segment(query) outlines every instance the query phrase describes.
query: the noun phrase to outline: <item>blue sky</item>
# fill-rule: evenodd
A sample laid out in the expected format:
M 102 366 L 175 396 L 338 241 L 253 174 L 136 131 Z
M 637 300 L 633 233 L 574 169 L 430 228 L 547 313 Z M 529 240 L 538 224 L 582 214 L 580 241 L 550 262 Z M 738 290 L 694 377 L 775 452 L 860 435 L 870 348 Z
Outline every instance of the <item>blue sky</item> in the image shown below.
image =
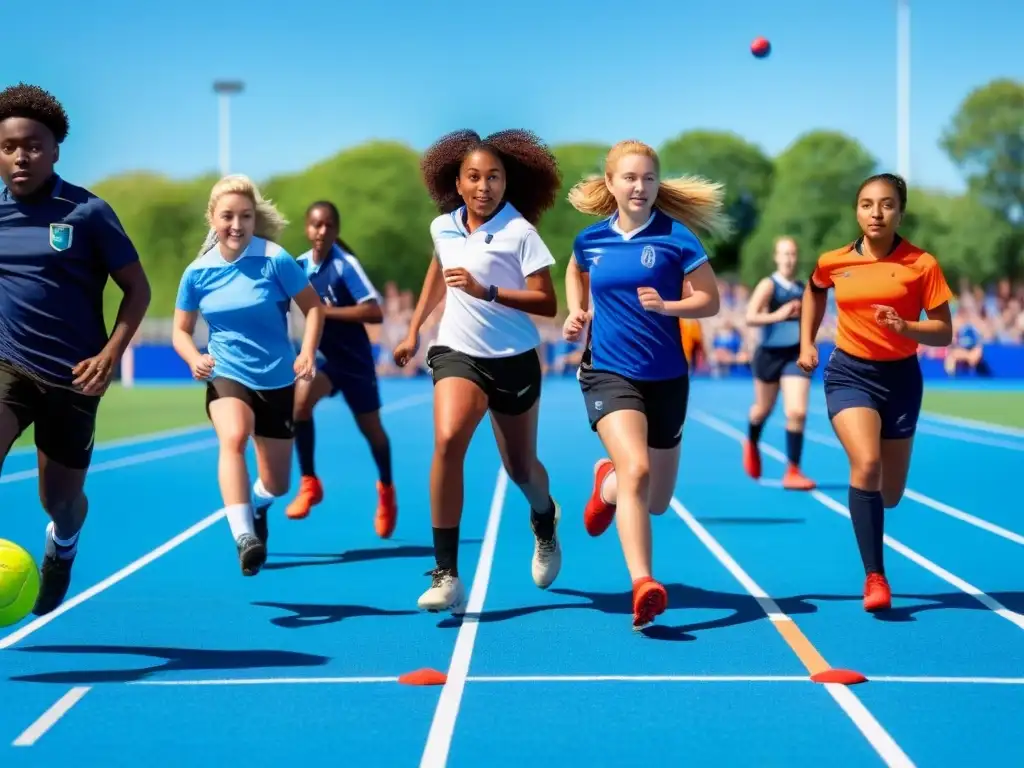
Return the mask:
M 885 166 L 896 167 L 895 0 L 729 0 L 588 0 L 522 0 L 500 3 L 380 2 L 250 0 L 229 5 L 192 0 L 152 3 L 133 0 L 51 1 L 46 4 L 44 35 L 10 29 L 3 46 L 7 74 L 49 88 L 64 102 L 73 124 L 58 170 L 68 179 L 86 186 L 115 173 L 144 169 L 182 178 L 217 169 L 217 104 L 210 85 L 215 78 L 243 78 L 248 89 L 233 104 L 232 169 L 258 178 L 299 170 L 342 149 L 372 138 L 396 139 L 421 149 L 447 130 L 469 126 L 484 132 L 507 127 L 529 127 L 552 143 L 637 137 L 656 145 L 686 129 L 705 128 L 736 131 L 775 155 L 807 129 L 834 127 L 857 137 Z M 912 0 L 912 184 L 956 190 L 964 185 L 937 143 L 961 101 L 973 88 L 997 77 L 1024 78 L 1020 31 L 1024 28 L 1022 0 Z M 769 60 L 754 60 L 747 46 L 757 34 L 771 38 L 774 53 Z

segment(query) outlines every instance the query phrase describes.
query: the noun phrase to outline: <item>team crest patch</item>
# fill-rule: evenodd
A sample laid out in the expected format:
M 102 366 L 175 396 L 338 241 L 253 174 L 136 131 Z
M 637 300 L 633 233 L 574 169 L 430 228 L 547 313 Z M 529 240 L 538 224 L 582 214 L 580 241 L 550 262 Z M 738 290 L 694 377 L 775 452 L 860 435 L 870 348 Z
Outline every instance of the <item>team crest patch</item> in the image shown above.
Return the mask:
M 52 223 L 49 227 L 49 243 L 54 250 L 59 252 L 68 250 L 71 247 L 73 239 L 73 226 L 68 224 L 58 223 Z
M 655 249 L 649 245 L 643 248 L 641 255 L 641 263 L 648 268 L 652 268 L 655 263 Z

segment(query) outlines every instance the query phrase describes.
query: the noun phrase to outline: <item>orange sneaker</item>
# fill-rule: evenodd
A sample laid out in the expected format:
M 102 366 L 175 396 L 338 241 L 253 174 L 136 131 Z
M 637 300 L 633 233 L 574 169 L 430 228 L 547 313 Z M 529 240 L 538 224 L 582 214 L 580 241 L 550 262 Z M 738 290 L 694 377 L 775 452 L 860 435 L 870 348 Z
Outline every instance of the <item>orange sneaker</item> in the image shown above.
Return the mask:
M 812 490 L 816 487 L 816 483 L 812 480 L 806 477 L 797 466 L 790 464 L 787 468 L 782 481 L 782 485 L 784 489 L 806 491 Z
M 891 609 L 891 591 L 890 586 L 885 576 L 879 573 L 871 573 L 866 576 L 863 604 L 865 611 L 872 612 L 887 610 Z
M 396 493 L 393 485 L 385 485 L 378 481 L 376 486 L 379 499 L 374 522 L 375 531 L 380 538 L 387 539 L 391 537 L 396 527 L 398 511 Z
M 607 502 L 602 498 L 601 491 L 604 481 L 614 469 L 612 462 L 608 458 L 604 458 L 595 463 L 594 470 L 594 482 L 591 496 L 586 505 L 584 512 L 584 522 L 585 528 L 589 535 L 596 537 L 604 533 L 613 521 L 616 510 L 616 506 Z
M 755 480 L 761 479 L 762 469 L 761 457 L 758 445 L 746 439 L 743 444 L 743 463 L 744 469 L 748 476 Z
M 639 630 L 653 623 L 656 617 L 666 610 L 668 601 L 667 591 L 664 586 L 651 577 L 643 577 L 633 581 L 633 630 Z
M 295 498 L 286 508 L 286 515 L 289 519 L 296 520 L 307 518 L 312 507 L 322 502 L 324 495 L 322 484 L 316 476 L 301 476 L 299 491 Z

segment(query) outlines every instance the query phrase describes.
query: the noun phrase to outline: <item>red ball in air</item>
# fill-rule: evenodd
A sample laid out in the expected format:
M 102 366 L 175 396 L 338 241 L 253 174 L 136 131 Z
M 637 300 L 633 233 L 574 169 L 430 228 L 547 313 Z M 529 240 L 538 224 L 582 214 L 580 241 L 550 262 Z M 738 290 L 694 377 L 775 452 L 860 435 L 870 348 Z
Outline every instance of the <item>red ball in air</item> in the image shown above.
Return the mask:
M 754 56 L 758 58 L 765 58 L 771 53 L 771 44 L 765 37 L 756 37 L 751 45 L 751 51 Z

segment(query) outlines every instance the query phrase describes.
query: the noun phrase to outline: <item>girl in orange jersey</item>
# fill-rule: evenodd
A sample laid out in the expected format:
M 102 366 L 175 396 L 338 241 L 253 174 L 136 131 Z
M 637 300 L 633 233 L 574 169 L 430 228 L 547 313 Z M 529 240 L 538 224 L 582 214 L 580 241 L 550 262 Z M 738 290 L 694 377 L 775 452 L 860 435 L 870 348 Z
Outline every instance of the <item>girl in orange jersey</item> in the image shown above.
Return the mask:
M 885 575 L 883 556 L 884 510 L 897 506 L 905 490 L 914 435 L 922 401 L 923 381 L 917 355 L 919 345 L 942 347 L 951 344 L 952 326 L 949 302 L 953 295 L 935 257 L 896 234 L 906 208 L 907 191 L 904 179 L 889 173 L 867 178 L 857 193 L 856 213 L 863 235 L 851 244 L 821 255 L 805 291 L 802 309 L 800 367 L 809 372 L 819 364 L 815 338 L 825 313 L 827 289 L 834 288 L 838 317 L 836 344 L 824 371 L 826 401 L 833 428 L 848 457 L 850 466 L 849 510 L 865 570 L 864 609 L 870 612 L 890 609 L 891 591 Z

